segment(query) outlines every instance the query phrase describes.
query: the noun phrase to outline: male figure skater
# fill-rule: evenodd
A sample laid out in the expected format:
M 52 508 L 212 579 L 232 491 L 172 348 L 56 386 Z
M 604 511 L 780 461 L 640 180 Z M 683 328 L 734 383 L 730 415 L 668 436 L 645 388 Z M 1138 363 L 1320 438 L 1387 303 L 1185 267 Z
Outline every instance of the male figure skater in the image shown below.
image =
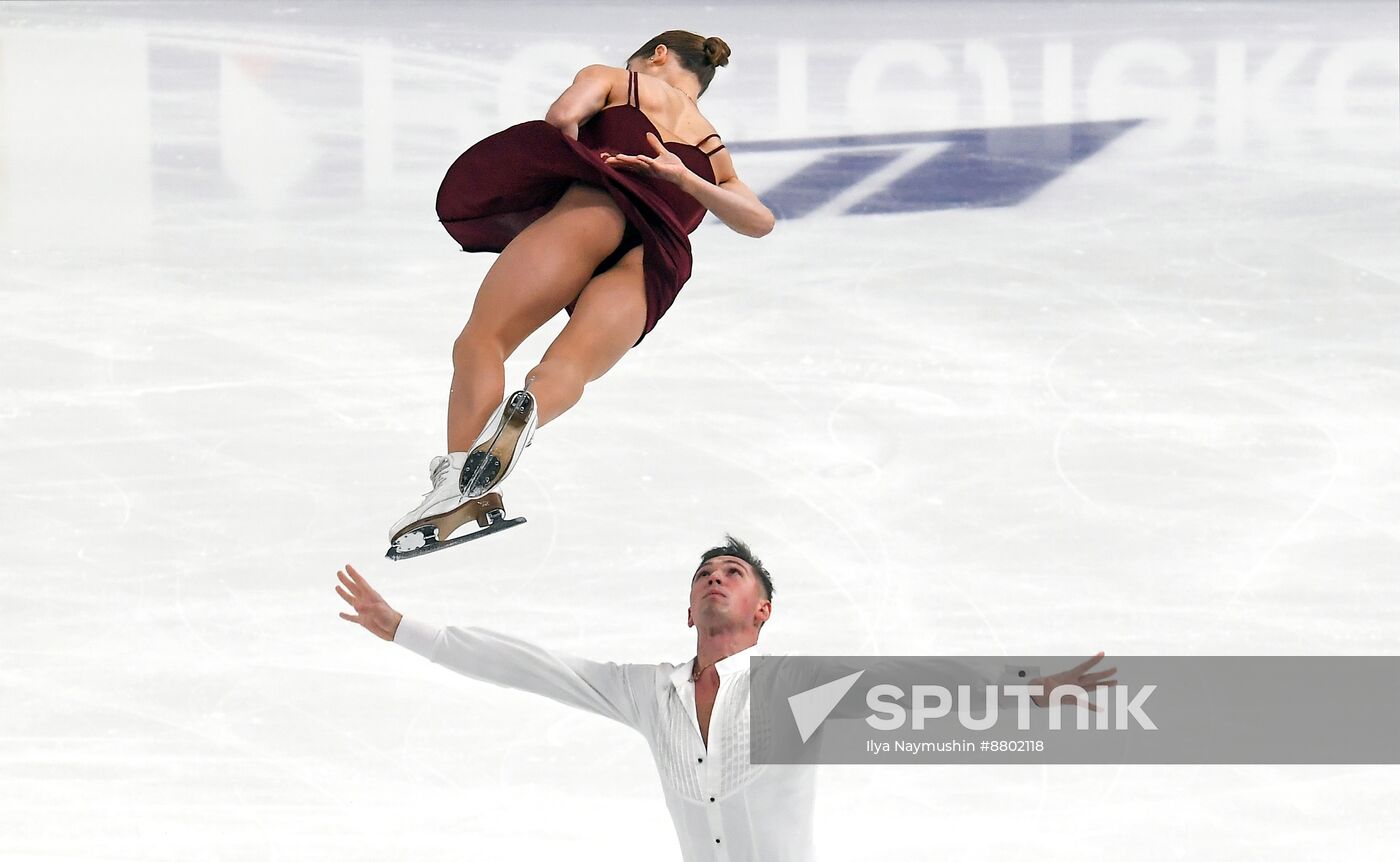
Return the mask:
M 749 756 L 749 665 L 761 628 L 772 614 L 773 580 L 745 543 L 727 536 L 727 544 L 705 551 L 691 582 L 687 625 L 697 629 L 696 657 L 678 664 L 629 664 L 601 663 L 542 648 L 507 635 L 476 627 L 437 627 L 395 612 L 351 565 L 339 573 L 337 591 L 356 611 L 339 616 L 465 676 L 528 691 L 616 720 L 642 733 L 649 742 L 686 862 L 780 862 L 812 859 L 815 766 L 751 764 Z M 1115 669 L 1088 673 L 1101 654 L 1063 673 L 1029 681 L 1051 691 L 1058 685 L 1079 685 L 1086 691 L 1105 684 Z M 955 682 L 980 686 L 988 681 L 967 666 L 967 678 Z M 1048 701 L 1044 695 L 1033 699 L 1042 708 Z

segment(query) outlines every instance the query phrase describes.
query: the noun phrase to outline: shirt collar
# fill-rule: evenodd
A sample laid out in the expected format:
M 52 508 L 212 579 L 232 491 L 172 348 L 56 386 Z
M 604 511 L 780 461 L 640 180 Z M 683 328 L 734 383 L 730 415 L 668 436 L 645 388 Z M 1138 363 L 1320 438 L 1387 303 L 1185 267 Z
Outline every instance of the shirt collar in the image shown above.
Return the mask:
M 757 654 L 757 643 L 721 660 L 714 665 L 715 669 L 722 679 L 737 672 L 750 670 L 750 659 Z M 678 689 L 692 684 L 691 678 L 694 668 L 695 657 L 678 664 L 671 676 L 671 680 L 674 686 Z
M 740 651 L 721 660 L 714 665 L 721 678 L 740 671 L 748 671 L 750 667 L 750 659 L 756 652 L 757 644 Z

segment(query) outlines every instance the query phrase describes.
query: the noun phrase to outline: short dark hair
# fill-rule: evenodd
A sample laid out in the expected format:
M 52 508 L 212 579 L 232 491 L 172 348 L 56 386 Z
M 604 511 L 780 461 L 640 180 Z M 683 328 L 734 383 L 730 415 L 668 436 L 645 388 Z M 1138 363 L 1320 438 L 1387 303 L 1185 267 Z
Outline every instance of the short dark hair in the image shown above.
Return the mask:
M 774 593 L 773 582 L 770 574 L 746 543 L 726 534 L 726 544 L 709 549 L 702 554 L 700 564 L 718 556 L 731 556 L 741 559 L 749 565 L 762 583 L 765 593 L 765 598 L 771 601 Z

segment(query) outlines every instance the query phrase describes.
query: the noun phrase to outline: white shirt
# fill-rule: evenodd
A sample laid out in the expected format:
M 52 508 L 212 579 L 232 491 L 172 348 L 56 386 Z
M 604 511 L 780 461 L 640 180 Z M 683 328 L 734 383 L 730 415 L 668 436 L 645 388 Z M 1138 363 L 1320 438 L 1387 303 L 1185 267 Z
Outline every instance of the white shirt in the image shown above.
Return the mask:
M 680 664 L 627 664 L 601 663 L 542 648 L 510 636 L 477 627 L 436 627 L 404 616 L 393 641 L 462 675 L 512 688 L 529 691 L 621 722 L 641 733 L 650 744 L 685 862 L 808 862 L 813 858 L 814 765 L 754 765 L 750 763 L 748 664 L 754 647 L 727 657 L 714 666 L 721 678 L 708 729 L 708 749 L 700 734 L 690 659 Z
M 629 664 L 601 663 L 545 649 L 510 636 L 478 627 L 437 627 L 403 617 L 393 641 L 462 675 L 507 687 L 529 691 L 618 721 L 642 733 L 650 745 L 685 862 L 810 862 L 813 857 L 813 817 L 815 798 L 815 765 L 750 764 L 749 661 L 756 649 L 751 647 L 715 663 L 720 681 L 708 729 L 708 748 L 700 735 L 691 659 L 678 664 Z M 982 684 L 990 680 L 960 662 L 939 661 L 947 677 L 964 684 Z

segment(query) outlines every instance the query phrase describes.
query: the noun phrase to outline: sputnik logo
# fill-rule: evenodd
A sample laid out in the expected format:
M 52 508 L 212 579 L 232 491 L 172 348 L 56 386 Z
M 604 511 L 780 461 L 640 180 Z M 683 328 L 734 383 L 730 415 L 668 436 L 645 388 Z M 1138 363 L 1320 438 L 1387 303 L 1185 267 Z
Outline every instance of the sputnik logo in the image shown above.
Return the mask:
M 837 705 L 866 671 L 862 670 L 791 696 L 788 700 L 803 743 L 806 743 L 819 726 L 826 720 Z

